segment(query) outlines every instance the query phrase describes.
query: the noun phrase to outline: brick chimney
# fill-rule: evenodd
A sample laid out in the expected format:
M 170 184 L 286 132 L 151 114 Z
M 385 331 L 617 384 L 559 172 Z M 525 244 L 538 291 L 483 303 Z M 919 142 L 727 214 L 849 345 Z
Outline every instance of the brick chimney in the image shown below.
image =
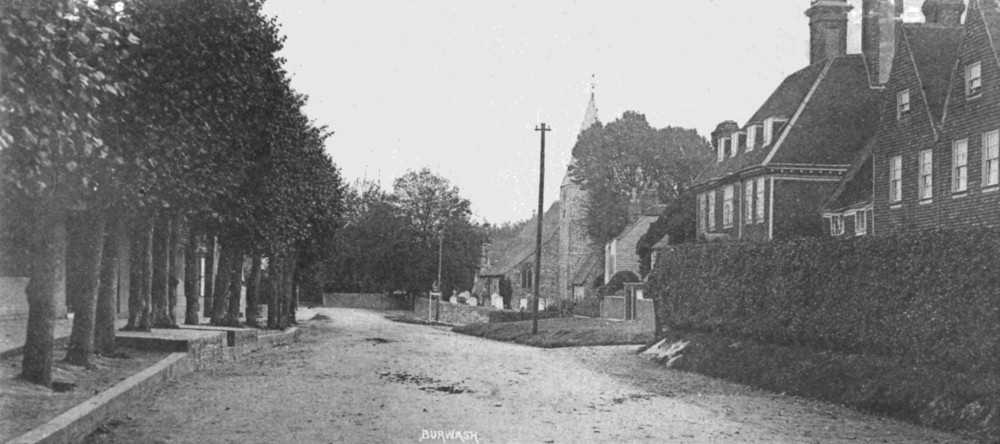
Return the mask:
M 926 0 L 921 8 L 927 24 L 938 24 L 948 26 L 961 26 L 961 16 L 965 9 L 965 5 L 963 0 Z
M 814 64 L 833 57 L 846 55 L 847 39 L 847 14 L 853 8 L 844 0 L 812 0 L 810 8 L 804 13 L 809 17 L 810 35 L 810 64 Z
M 863 0 L 862 7 L 863 14 L 862 21 L 862 52 L 865 57 L 870 76 L 870 84 L 875 85 L 885 84 L 888 80 L 891 69 L 895 46 L 895 28 L 903 0 Z

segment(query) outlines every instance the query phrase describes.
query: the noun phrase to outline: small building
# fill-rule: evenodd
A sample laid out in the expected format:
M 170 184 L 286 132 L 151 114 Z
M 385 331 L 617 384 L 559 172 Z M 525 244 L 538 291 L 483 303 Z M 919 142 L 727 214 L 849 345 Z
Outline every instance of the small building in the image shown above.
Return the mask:
M 640 258 L 636 250 L 638 244 L 649 228 L 663 213 L 665 206 L 660 205 L 650 207 L 635 217 L 633 222 L 626 227 L 617 237 L 606 243 L 604 261 L 605 266 L 604 279 L 604 285 L 617 273 L 621 271 L 630 271 L 638 276 L 642 276 L 640 264 Z

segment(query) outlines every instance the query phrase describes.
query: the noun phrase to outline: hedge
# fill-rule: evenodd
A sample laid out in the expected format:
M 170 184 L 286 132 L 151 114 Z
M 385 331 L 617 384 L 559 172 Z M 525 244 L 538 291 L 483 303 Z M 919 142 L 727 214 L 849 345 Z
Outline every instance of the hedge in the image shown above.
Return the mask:
M 917 365 L 929 364 L 966 372 L 986 372 L 1000 367 L 1000 232 L 985 231 L 931 232 L 893 236 L 862 237 L 849 240 L 813 238 L 758 244 L 747 243 L 693 244 L 678 246 L 663 254 L 647 284 L 647 293 L 658 300 L 656 319 L 668 328 L 684 331 L 713 332 L 783 345 L 803 345 L 831 350 L 892 356 Z

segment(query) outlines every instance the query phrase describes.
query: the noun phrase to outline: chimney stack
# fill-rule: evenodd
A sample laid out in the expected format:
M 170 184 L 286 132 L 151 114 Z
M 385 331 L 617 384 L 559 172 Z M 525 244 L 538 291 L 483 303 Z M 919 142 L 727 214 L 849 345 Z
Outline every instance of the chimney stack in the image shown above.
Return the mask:
M 809 18 L 810 32 L 810 64 L 814 64 L 830 58 L 846 55 L 847 42 L 847 14 L 853 8 L 844 0 L 812 0 L 811 5 L 805 13 Z
M 863 14 L 862 21 L 862 52 L 866 60 L 872 85 L 881 85 L 887 82 L 891 69 L 895 46 L 895 27 L 900 13 L 903 0 L 863 0 L 862 7 Z
M 937 24 L 947 26 L 961 26 L 961 16 L 965 9 L 965 5 L 963 0 L 926 0 L 921 8 L 927 24 Z

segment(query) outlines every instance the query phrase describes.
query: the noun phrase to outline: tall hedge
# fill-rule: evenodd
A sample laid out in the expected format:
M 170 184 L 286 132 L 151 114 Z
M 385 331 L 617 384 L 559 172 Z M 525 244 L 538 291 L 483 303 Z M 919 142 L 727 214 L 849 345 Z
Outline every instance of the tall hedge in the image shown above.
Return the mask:
M 776 344 L 803 345 L 841 351 L 896 356 L 918 365 L 928 364 L 969 372 L 989 371 L 1000 368 L 1000 231 L 968 231 L 964 232 L 938 232 L 850 239 L 814 238 L 768 243 L 692 244 L 677 246 L 662 255 L 647 284 L 647 293 L 657 299 L 657 321 L 674 330 L 713 332 Z

